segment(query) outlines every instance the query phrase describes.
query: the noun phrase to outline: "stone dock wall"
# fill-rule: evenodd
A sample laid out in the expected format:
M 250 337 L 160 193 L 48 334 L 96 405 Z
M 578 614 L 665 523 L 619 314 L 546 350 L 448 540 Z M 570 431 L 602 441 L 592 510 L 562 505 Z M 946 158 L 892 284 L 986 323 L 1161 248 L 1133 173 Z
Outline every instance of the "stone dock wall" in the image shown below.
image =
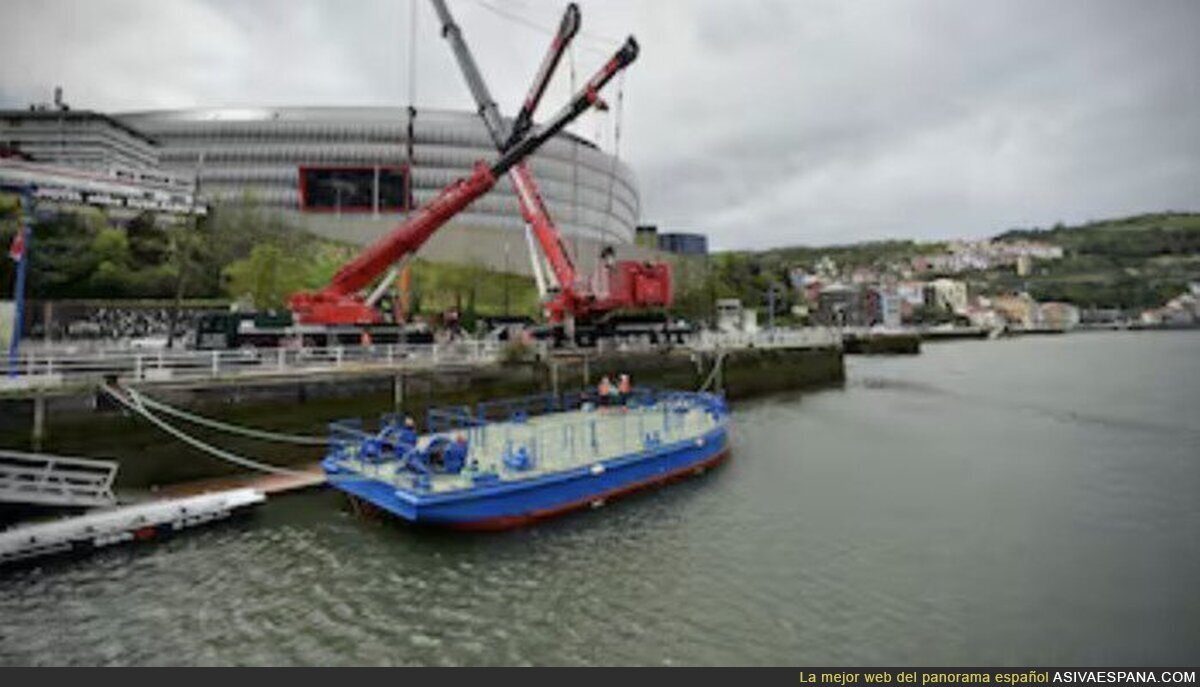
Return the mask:
M 602 375 L 629 374 L 636 385 L 695 390 L 710 379 L 717 357 L 716 353 L 676 350 L 593 356 L 555 356 L 539 361 L 429 369 L 330 373 L 183 383 L 146 383 L 137 388 L 154 399 L 204 416 L 239 425 L 295 434 L 325 436 L 328 422 L 358 416 L 371 425 L 382 413 L 401 412 L 412 415 L 423 428 L 426 408 L 553 391 L 571 391 L 596 384 Z M 122 409 L 96 389 L 0 397 L 0 447 L 17 450 L 36 450 L 54 454 L 117 459 L 121 465 L 117 487 L 124 490 L 137 490 L 238 472 L 242 469 L 187 446 Z M 721 372 L 711 380 L 733 400 L 771 393 L 841 384 L 844 380 L 843 352 L 836 348 L 744 349 L 724 352 Z M 280 465 L 310 463 L 322 457 L 322 448 L 265 442 L 216 432 L 171 418 L 170 422 L 200 439 L 242 455 Z

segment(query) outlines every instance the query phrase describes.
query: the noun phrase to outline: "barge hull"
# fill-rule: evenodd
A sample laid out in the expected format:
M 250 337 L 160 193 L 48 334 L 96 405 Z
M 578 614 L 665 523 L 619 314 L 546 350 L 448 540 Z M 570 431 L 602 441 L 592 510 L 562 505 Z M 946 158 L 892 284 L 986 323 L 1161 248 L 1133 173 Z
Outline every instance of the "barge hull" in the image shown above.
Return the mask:
M 702 473 L 728 459 L 730 452 L 726 427 L 721 427 L 695 443 L 661 447 L 651 452 L 605 462 L 601 471 L 589 468 L 452 496 L 412 497 L 386 484 L 372 480 L 333 478 L 333 486 L 413 523 L 434 525 L 461 530 L 492 531 L 514 528 L 588 507 L 635 492 Z
M 514 516 L 502 516 L 482 521 L 445 523 L 448 528 L 467 531 L 496 531 L 521 527 L 540 521 L 591 507 L 641 491 L 654 488 L 699 475 L 720 464 L 729 457 L 731 450 L 727 447 L 716 455 L 693 465 L 685 466 L 640 482 L 634 483 L 605 492 L 554 507 Z

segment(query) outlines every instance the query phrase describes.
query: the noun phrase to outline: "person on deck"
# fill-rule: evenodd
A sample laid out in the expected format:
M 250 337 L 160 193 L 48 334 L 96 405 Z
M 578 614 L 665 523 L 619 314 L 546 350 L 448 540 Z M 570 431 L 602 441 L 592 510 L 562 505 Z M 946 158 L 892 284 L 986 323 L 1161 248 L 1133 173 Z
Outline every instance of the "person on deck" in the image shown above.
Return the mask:
M 628 374 L 622 374 L 619 376 L 618 387 L 618 393 L 621 405 L 627 404 L 631 391 L 631 381 Z
M 411 416 L 406 416 L 403 423 L 403 426 L 398 435 L 399 442 L 406 447 L 411 447 L 416 445 L 419 436 L 416 430 L 415 422 Z
M 612 383 L 609 377 L 605 374 L 600 381 L 598 387 L 598 401 L 599 405 L 609 405 L 610 397 L 613 394 L 614 390 Z

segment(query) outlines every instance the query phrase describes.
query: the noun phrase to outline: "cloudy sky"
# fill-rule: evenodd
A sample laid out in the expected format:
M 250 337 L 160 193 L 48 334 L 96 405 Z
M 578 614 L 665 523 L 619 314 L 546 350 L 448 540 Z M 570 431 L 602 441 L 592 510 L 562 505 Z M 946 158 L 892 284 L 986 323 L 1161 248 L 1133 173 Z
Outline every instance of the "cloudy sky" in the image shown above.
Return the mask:
M 625 78 L 619 154 L 634 167 L 642 186 L 643 219 L 666 229 L 706 231 L 720 249 L 836 243 L 893 237 L 934 238 L 987 235 L 1014 226 L 1032 226 L 1166 209 L 1200 210 L 1200 3 L 1193 0 L 954 0 L 584 0 L 584 29 L 574 55 L 581 81 L 631 32 L 639 38 L 643 54 Z M 416 31 L 410 27 L 413 0 L 8 0 L 3 7 L 4 38 L 0 43 L 0 107 L 49 100 L 53 85 L 61 83 L 72 106 L 110 111 L 191 106 L 407 104 L 411 86 L 419 106 L 470 108 L 470 99 L 426 0 L 416 0 Z M 540 27 L 555 26 L 564 4 L 559 0 L 449 0 L 503 109 L 513 113 L 549 39 Z M 617 117 L 611 113 L 582 119 L 574 130 L 613 150 Z M 566 64 L 545 103 L 559 103 L 570 89 Z M 411 36 L 415 37 L 415 83 L 409 84 Z

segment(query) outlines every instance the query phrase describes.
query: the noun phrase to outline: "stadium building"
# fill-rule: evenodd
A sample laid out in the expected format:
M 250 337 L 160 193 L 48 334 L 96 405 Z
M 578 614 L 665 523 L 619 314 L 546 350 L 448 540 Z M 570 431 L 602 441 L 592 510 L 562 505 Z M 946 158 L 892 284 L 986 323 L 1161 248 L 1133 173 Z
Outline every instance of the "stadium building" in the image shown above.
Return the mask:
M 157 144 L 145 134 L 99 112 L 62 109 L 0 110 L 0 144 L 32 159 L 57 165 L 81 168 L 154 168 L 159 164 Z
M 409 208 L 422 205 L 455 179 L 467 176 L 475 160 L 493 161 L 497 154 L 479 116 L 473 112 L 418 109 L 412 119 L 413 140 L 409 145 L 409 108 L 394 107 L 293 107 L 252 109 L 209 108 L 136 112 L 112 115 L 116 121 L 157 141 L 161 167 L 184 176 L 199 170 L 201 195 L 213 201 L 249 198 L 289 214 L 294 221 L 319 235 L 366 244 L 395 226 Z M 574 134 L 561 133 L 532 157 L 531 166 L 547 206 L 582 267 L 590 267 L 602 246 L 613 245 L 623 257 L 646 257 L 649 253 L 633 244 L 639 216 L 639 198 L 633 173 L 624 163 Z M 503 180 L 435 235 L 420 254 L 433 260 L 474 261 L 515 272 L 528 272 L 523 226 L 515 196 L 507 179 Z
M 38 203 L 56 207 L 97 206 L 105 208 L 113 222 L 125 222 L 145 211 L 154 211 L 162 217 L 205 213 L 205 207 L 193 199 L 194 178 L 171 175 L 160 170 L 158 143 L 143 133 L 103 113 L 71 109 L 61 99 L 61 89 L 55 89 L 55 105 L 35 104 L 24 110 L 0 110 L 0 187 L 7 191 L 29 190 Z

